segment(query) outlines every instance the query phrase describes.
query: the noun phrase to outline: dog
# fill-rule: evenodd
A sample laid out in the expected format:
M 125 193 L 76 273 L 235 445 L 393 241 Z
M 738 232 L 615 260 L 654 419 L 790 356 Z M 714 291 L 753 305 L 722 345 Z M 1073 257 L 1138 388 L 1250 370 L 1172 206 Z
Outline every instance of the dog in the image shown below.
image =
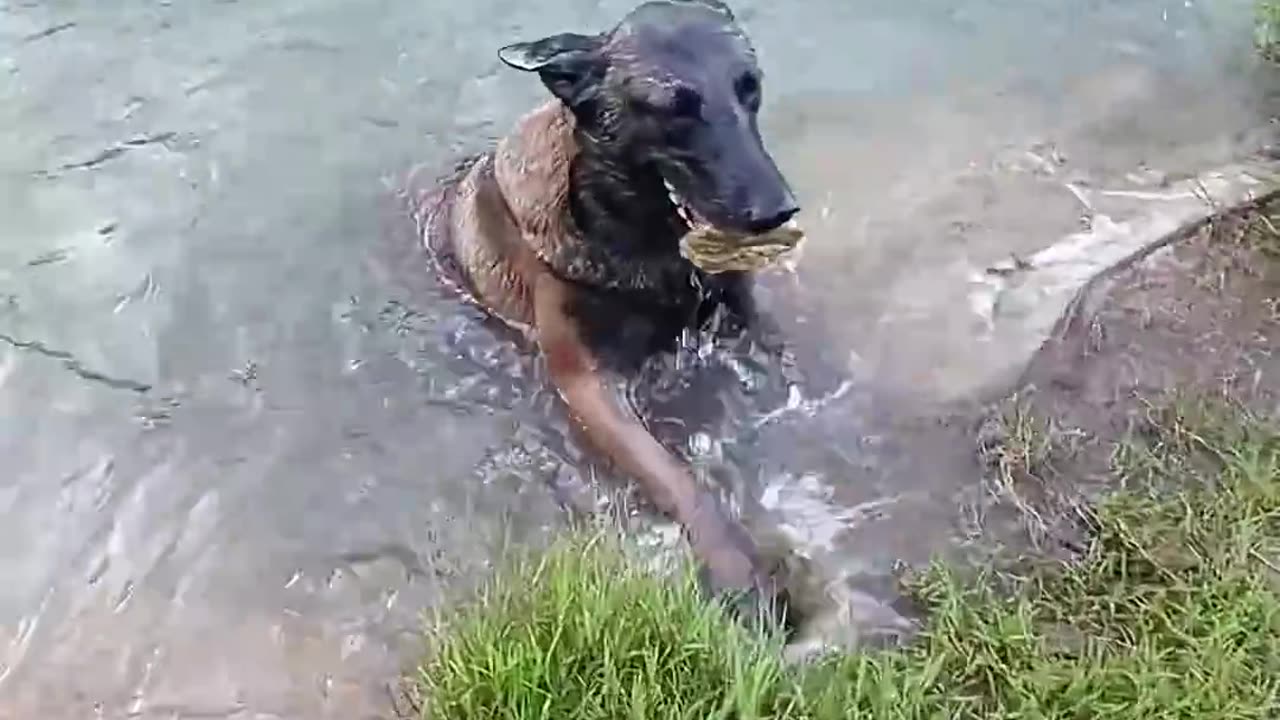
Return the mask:
M 679 240 L 695 226 L 709 226 L 741 236 L 771 231 L 790 221 L 800 209 L 791 187 L 764 146 L 757 123 L 762 97 L 762 76 L 753 46 L 729 8 L 718 0 L 657 0 L 639 5 L 609 32 L 593 35 L 565 33 L 500 48 L 498 56 L 509 67 L 536 74 L 553 98 L 528 114 L 489 151 L 467 159 L 411 201 L 420 237 L 440 276 L 491 315 L 523 333 L 544 356 L 549 377 L 590 445 L 636 482 L 656 509 L 679 523 L 713 593 L 779 598 L 755 544 L 744 528 L 697 485 L 692 474 L 607 387 L 609 374 L 635 372 L 644 359 L 671 349 L 683 331 L 700 326 L 719 307 L 740 327 L 769 337 L 773 327 L 756 307 L 749 273 L 705 273 L 680 254 Z

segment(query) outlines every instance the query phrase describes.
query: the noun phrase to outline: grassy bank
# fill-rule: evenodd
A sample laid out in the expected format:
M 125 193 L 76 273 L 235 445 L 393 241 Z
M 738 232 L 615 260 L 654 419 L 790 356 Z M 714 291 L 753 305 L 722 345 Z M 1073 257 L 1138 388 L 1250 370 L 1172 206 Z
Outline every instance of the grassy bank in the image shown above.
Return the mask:
M 1272 60 L 1280 59 L 1280 0 L 1255 0 L 1255 43 L 1262 55 Z
M 619 542 L 606 538 L 569 538 L 538 561 L 521 565 L 491 584 L 481 599 L 444 620 L 430 639 L 434 650 L 415 678 L 424 717 L 457 719 L 776 718 L 1260 718 L 1280 716 L 1280 436 L 1270 426 L 1233 413 L 1188 412 L 1184 409 L 1161 412 L 1147 432 L 1117 448 L 1115 486 L 1126 488 L 1086 514 L 1092 542 L 1071 565 L 1046 564 L 1024 571 L 1012 591 L 996 595 L 982 579 L 967 581 L 936 567 L 911 586 L 930 613 L 921 637 L 908 648 L 835 657 L 799 670 L 782 664 L 775 640 L 750 633 L 699 599 L 692 577 L 675 583 L 659 581 L 628 559 Z

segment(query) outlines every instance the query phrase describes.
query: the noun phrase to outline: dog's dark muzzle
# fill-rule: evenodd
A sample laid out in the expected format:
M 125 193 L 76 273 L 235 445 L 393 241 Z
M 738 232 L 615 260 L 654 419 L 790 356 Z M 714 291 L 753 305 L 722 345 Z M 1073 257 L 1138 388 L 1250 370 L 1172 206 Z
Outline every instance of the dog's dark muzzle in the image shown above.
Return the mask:
M 688 197 L 694 210 L 711 225 L 719 229 L 747 235 L 765 233 L 786 224 L 801 210 L 792 190 L 773 160 L 758 143 L 743 143 L 735 148 L 725 148 L 714 155 L 722 159 L 713 167 L 708 167 L 704 183 Z
M 784 187 L 782 191 L 766 201 L 749 204 L 747 212 L 742 215 L 741 224 L 741 229 L 752 234 L 764 233 L 775 229 L 785 224 L 797 214 L 800 209 L 794 196 L 789 189 Z

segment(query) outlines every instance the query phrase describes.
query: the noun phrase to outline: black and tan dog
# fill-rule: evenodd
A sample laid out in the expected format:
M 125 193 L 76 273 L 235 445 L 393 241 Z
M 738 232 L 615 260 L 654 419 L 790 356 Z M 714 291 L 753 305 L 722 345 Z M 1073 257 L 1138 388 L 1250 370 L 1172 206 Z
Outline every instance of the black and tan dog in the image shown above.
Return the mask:
M 662 446 L 606 386 L 606 373 L 634 371 L 645 358 L 670 349 L 683 329 L 702 323 L 720 305 L 750 328 L 757 323 L 748 274 L 705 274 L 680 255 L 679 240 L 695 226 L 710 226 L 740 236 L 763 233 L 787 223 L 799 210 L 793 193 L 764 147 L 756 124 L 763 91 L 754 49 L 727 7 L 716 0 L 669 0 L 642 4 L 609 33 L 595 35 L 563 34 L 503 48 L 498 55 L 508 66 L 536 73 L 555 99 L 525 116 L 493 151 L 464 162 L 452 177 L 414 198 L 417 225 L 441 272 L 492 315 L 527 333 L 545 356 L 550 377 L 591 444 L 637 481 L 657 508 L 680 523 L 715 590 L 771 593 L 752 539 L 695 482 L 689 469 Z

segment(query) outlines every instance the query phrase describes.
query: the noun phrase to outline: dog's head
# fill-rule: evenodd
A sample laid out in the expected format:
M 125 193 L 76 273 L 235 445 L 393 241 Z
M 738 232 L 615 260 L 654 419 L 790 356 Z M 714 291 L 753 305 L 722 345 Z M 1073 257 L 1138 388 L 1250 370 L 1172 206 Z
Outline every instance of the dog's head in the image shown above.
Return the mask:
M 728 8 L 717 0 L 666 0 L 641 4 L 609 33 L 591 36 L 569 33 L 503 47 L 498 56 L 511 67 L 538 73 L 544 85 L 574 113 L 581 139 L 603 153 L 649 171 L 642 175 L 663 180 L 673 208 L 687 227 L 707 225 L 741 234 L 763 233 L 787 222 L 799 209 L 793 193 L 762 142 L 756 121 L 762 98 L 762 76 L 753 47 Z

